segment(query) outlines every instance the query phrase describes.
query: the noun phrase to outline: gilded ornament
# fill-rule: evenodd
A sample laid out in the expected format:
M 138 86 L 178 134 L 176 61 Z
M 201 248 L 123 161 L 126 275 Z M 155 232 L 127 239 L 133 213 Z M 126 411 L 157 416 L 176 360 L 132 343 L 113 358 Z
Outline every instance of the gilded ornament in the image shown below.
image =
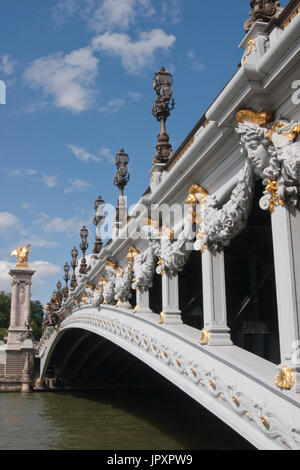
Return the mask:
M 268 421 L 265 417 L 262 416 L 261 419 L 261 421 L 264 426 L 268 431 L 270 427 L 270 425 Z
M 250 122 L 261 126 L 266 124 L 272 120 L 273 113 L 269 112 L 270 111 L 257 112 L 250 110 L 245 109 L 238 112 L 236 118 L 237 122 L 241 124 L 246 122 Z
M 160 324 L 164 324 L 165 322 L 166 316 L 167 315 L 163 312 L 160 313 L 160 318 L 158 323 Z
M 281 370 L 279 374 L 276 376 L 275 383 L 277 387 L 282 389 L 289 390 L 295 385 L 295 378 L 292 370 L 290 369 L 286 366 L 284 366 Z
M 237 397 L 234 396 L 232 399 L 232 400 L 237 407 L 241 406 L 240 405 L 239 400 L 238 401 Z
M 284 31 L 298 14 L 300 11 L 300 6 L 298 6 L 292 13 L 286 22 L 284 23 L 283 27 Z
M 257 50 L 255 43 L 255 41 L 256 40 L 252 39 L 250 40 L 249 40 L 243 59 L 243 63 L 246 63 L 246 58 L 251 54 L 253 47 L 256 52 Z
M 108 266 L 112 268 L 112 269 L 116 269 L 118 267 L 118 263 L 116 263 L 108 259 L 106 262 L 106 266 Z
M 201 339 L 200 337 L 199 343 L 202 345 L 208 345 L 210 340 L 211 333 L 208 330 L 204 329 L 201 334 Z
M 189 190 L 189 194 L 187 198 L 187 204 L 197 204 L 195 203 L 203 204 L 207 201 L 205 201 L 206 196 L 208 196 L 208 192 L 198 184 L 193 184 L 190 188 Z
M 284 207 L 285 205 L 284 201 L 281 200 L 277 193 L 278 189 L 278 185 L 277 181 L 271 181 L 269 178 L 268 180 L 268 184 L 265 189 L 270 195 L 270 211 L 271 215 L 273 213 L 276 206 L 280 205 Z
M 11 257 L 15 256 L 17 259 L 17 267 L 28 267 L 28 259 L 30 244 L 29 244 L 24 247 L 20 246 L 10 254 Z

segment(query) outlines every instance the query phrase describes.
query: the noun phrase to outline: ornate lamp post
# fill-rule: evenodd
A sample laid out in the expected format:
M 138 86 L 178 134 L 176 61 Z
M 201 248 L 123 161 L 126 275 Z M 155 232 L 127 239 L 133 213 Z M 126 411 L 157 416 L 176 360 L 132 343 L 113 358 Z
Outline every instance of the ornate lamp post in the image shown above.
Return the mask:
M 63 299 L 67 299 L 69 294 L 68 283 L 68 282 L 70 278 L 69 274 L 70 268 L 69 264 L 66 262 L 63 269 L 64 269 L 65 274 L 63 280 L 64 278 L 65 284 L 65 286 L 63 290 Z
M 104 206 L 105 204 L 100 195 L 97 200 L 95 202 L 94 209 L 95 207 L 96 214 L 93 220 L 93 222 L 96 227 L 96 236 L 93 250 L 93 254 L 97 255 L 101 252 L 103 245 L 101 237 L 101 227 L 104 217 Z
M 62 284 L 59 280 L 57 283 L 57 288 L 56 292 L 57 300 L 60 306 L 61 306 L 62 301 L 63 297 L 62 290 Z
M 247 33 L 256 21 L 263 22 L 270 22 L 273 18 L 277 18 L 283 9 L 280 6 L 280 2 L 277 0 L 250 0 L 250 6 L 253 10 L 249 13 L 251 18 L 245 23 L 244 28 Z
M 172 147 L 169 141 L 169 137 L 166 131 L 166 121 L 169 116 L 172 109 L 174 109 L 175 105 L 174 99 L 172 99 L 173 91 L 172 85 L 173 81 L 172 75 L 166 71 L 164 67 L 161 67 L 159 71 L 155 75 L 153 83 L 153 87 L 156 92 L 157 96 L 152 108 L 152 113 L 161 124 L 160 133 L 158 137 L 158 143 L 156 146 L 157 150 L 152 164 L 165 164 L 169 159 L 172 152 Z
M 78 251 L 75 246 L 71 252 L 72 259 L 70 264 L 73 270 L 70 286 L 70 290 L 74 291 L 76 289 L 77 285 L 77 281 L 75 272 L 76 268 L 78 265 L 77 256 L 78 258 Z
M 121 148 L 120 152 L 116 155 L 115 160 L 115 164 L 117 168 L 117 172 L 114 178 L 114 185 L 118 187 L 120 191 L 117 207 L 116 214 L 116 222 L 117 230 L 121 226 L 123 221 L 125 221 L 127 212 L 126 209 L 126 204 L 123 198 L 124 189 L 127 184 L 129 180 L 128 168 L 127 167 L 129 160 L 129 156 L 125 153 L 123 148 Z
M 81 239 L 80 248 L 82 252 L 82 256 L 79 273 L 83 275 L 87 274 L 87 265 L 85 256 L 85 252 L 87 251 L 89 245 L 87 241 L 88 234 L 89 234 L 88 230 L 84 225 L 80 231 L 80 235 Z

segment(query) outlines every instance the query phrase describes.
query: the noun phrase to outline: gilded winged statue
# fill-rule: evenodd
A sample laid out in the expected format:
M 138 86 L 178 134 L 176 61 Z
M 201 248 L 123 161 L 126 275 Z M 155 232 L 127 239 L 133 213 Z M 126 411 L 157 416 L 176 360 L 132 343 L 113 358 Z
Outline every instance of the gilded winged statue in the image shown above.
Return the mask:
M 24 247 L 19 246 L 18 248 L 11 253 L 11 257 L 15 256 L 17 259 L 17 266 L 26 267 L 28 266 L 28 259 L 30 244 L 29 244 Z

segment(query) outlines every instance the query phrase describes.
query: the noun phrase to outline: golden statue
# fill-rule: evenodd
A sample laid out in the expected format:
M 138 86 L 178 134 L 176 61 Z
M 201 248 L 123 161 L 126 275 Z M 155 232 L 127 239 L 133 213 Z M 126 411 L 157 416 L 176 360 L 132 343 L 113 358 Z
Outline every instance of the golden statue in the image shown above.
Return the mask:
M 17 259 L 17 267 L 28 267 L 28 259 L 30 244 L 29 244 L 24 247 L 19 246 L 18 248 L 11 253 L 11 257 L 15 256 Z

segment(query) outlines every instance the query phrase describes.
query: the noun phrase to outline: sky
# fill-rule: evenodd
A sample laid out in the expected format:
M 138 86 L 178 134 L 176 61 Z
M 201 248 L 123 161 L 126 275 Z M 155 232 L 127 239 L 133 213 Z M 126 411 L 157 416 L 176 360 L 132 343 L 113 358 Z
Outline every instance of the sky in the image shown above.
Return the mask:
M 116 204 L 119 190 L 112 184 L 116 170 L 113 159 L 122 146 L 128 154 L 130 180 L 125 190 L 129 206 L 136 202 L 148 186 L 159 128 L 159 124 L 150 112 L 156 95 L 152 87 L 153 76 L 162 65 L 173 75 L 175 107 L 166 125 L 174 152 L 235 72 L 244 52 L 238 47 L 244 36 L 243 24 L 247 20 L 250 9 L 248 0 L 236 0 L 207 2 L 203 0 L 19 0 L 2 0 L 0 23 L 0 79 L 6 83 L 6 104 L 0 104 L 1 137 L 0 152 L 0 290 L 10 291 L 9 269 L 16 265 L 10 254 L 17 246 L 31 244 L 30 265 L 36 270 L 32 288 L 33 298 L 45 303 L 50 297 L 58 280 L 62 280 L 64 263 L 71 259 L 70 250 L 80 243 L 79 229 L 85 224 L 89 230 L 89 254 L 92 250 L 95 237 L 95 228 L 92 223 L 94 212 L 94 202 L 100 194 L 106 203 Z

